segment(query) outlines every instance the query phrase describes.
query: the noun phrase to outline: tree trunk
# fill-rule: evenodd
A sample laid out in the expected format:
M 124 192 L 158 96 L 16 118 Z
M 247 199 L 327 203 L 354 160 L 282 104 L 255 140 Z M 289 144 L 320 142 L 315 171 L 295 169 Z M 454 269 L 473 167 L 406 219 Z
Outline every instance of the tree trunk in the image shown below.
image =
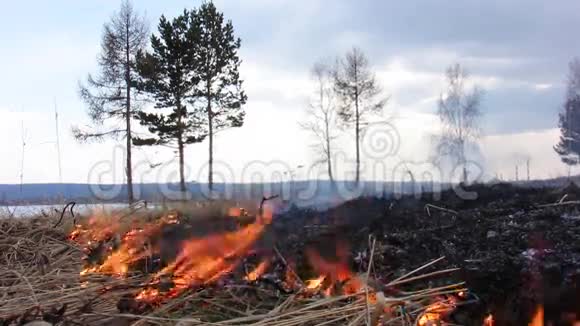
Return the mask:
M 465 148 L 465 144 L 464 140 L 461 140 L 461 155 L 462 175 L 462 182 L 465 186 L 467 184 L 468 180 L 468 172 L 466 167 L 467 161 L 466 162 Z
M 530 179 L 530 159 L 527 159 L 526 164 L 526 168 L 527 180 L 529 183 Z
M 332 166 L 331 155 L 330 150 L 327 150 L 327 158 L 328 156 L 327 163 L 327 167 L 329 178 L 332 183 L 334 183 L 334 179 L 332 170 Z
M 179 98 L 177 101 L 178 119 L 178 140 L 179 164 L 180 186 L 180 190 L 182 194 L 182 200 L 185 200 L 185 196 L 187 189 L 186 190 L 184 171 L 184 152 L 183 133 L 182 116 L 183 114 Z
M 359 92 L 355 93 L 355 128 L 356 150 L 356 175 L 355 180 L 357 185 L 359 184 L 360 178 L 360 123 L 359 106 L 359 102 L 358 93 Z
M 332 164 L 330 159 L 328 159 L 327 162 L 327 167 L 329 178 L 331 185 L 331 190 L 333 190 L 333 192 L 336 188 L 336 186 L 332 171 Z
M 211 86 L 209 82 L 207 84 L 207 107 L 208 121 L 209 143 L 209 151 L 208 174 L 208 185 L 210 192 L 213 190 L 213 118 L 211 104 Z
M 332 170 L 332 161 L 330 143 L 330 115 L 329 111 L 324 109 L 324 96 L 325 92 L 324 91 L 323 83 L 321 80 L 319 86 L 320 103 L 320 107 L 324 114 L 324 125 L 325 131 L 324 136 L 324 140 L 326 144 L 326 153 L 325 151 L 327 162 L 327 170 L 330 182 L 331 182 L 331 189 L 335 190 L 334 189 L 334 180 Z M 330 101 L 330 99 L 327 100 Z
M 179 161 L 180 184 L 180 190 L 182 193 L 182 199 L 185 199 L 186 187 L 185 183 L 184 170 L 184 146 L 182 138 L 181 133 L 180 134 L 178 140 Z
M 328 116 L 327 116 L 325 120 L 325 135 L 326 147 L 327 167 L 328 174 L 331 184 L 333 190 L 334 188 L 334 180 L 332 170 L 332 161 L 330 143 L 329 125 Z
M 129 204 L 134 202 L 133 186 L 132 173 L 132 155 L 131 148 L 132 144 L 131 125 L 131 91 L 130 60 L 129 25 L 127 22 L 126 27 L 126 64 L 125 70 L 126 93 L 126 117 L 125 115 L 126 123 L 126 172 L 127 180 L 128 196 L 128 200 Z
M 355 89 L 355 128 L 356 150 L 356 173 L 355 182 L 358 187 L 360 180 L 360 123 L 359 100 L 359 94 L 358 75 L 357 62 L 358 61 L 354 60 L 354 67 Z

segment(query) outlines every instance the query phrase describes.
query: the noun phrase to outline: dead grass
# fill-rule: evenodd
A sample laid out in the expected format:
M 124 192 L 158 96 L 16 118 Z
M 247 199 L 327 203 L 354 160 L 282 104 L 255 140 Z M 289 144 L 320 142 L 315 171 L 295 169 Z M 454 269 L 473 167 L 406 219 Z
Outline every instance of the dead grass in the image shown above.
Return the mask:
M 152 307 L 141 314 L 120 314 L 117 305 L 122 297 L 134 295 L 149 279 L 148 275 L 134 274 L 119 278 L 103 275 L 79 276 L 82 266 L 83 248 L 66 238 L 74 226 L 71 218 L 66 218 L 57 229 L 52 227 L 60 217 L 57 212 L 48 216 L 22 219 L 10 218 L 0 219 L 0 321 L 7 325 L 42 319 L 57 322 L 66 321 L 73 324 L 92 325 L 130 324 L 137 325 L 249 325 L 275 326 L 324 325 L 413 325 L 429 307 L 443 295 L 464 291 L 463 283 L 411 292 L 401 292 L 400 297 L 386 297 L 383 293 L 367 287 L 364 291 L 353 295 L 324 298 L 320 296 L 305 296 L 298 293 L 286 295 L 267 286 L 246 283 L 210 286 L 202 289 L 192 289 L 158 306 Z M 120 231 L 141 222 L 148 221 L 160 217 L 161 210 L 131 209 L 100 214 L 100 219 L 106 223 L 112 223 L 120 218 L 124 221 Z M 221 215 L 237 203 L 213 203 L 206 205 L 189 205 L 173 207 L 189 218 L 198 219 Z M 383 286 L 387 288 L 410 282 L 419 282 L 425 278 L 432 277 L 433 273 L 422 274 L 423 266 Z M 78 217 L 77 222 L 86 223 L 90 216 Z M 455 270 L 449 269 L 438 273 L 449 273 Z M 365 279 L 371 278 L 369 269 Z M 424 265 L 430 266 L 438 261 Z

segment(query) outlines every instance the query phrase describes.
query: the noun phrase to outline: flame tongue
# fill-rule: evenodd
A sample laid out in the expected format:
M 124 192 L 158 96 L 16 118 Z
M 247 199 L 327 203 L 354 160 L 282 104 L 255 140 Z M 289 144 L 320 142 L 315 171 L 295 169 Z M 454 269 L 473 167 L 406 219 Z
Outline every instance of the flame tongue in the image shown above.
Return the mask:
M 418 325 L 422 326 L 437 325 L 441 324 L 441 320 L 442 320 L 444 316 L 451 312 L 455 307 L 454 305 L 449 305 L 442 302 L 436 302 L 428 307 L 418 321 Z
M 537 308 L 533 318 L 532 317 L 532 321 L 527 325 L 532 326 L 543 326 L 544 324 L 544 309 L 542 305 L 539 305 Z
M 211 235 L 204 238 L 190 239 L 182 242 L 181 249 L 176 258 L 154 276 L 148 286 L 137 295 L 135 299 L 142 302 L 153 303 L 159 300 L 177 295 L 187 288 L 211 283 L 216 281 L 228 273 L 232 272 L 248 254 L 271 220 L 271 212 L 266 212 L 259 219 L 243 228 L 227 233 Z M 77 225 L 70 235 L 70 239 L 84 246 L 87 254 L 97 256 L 88 263 L 92 264 L 80 272 L 82 276 L 91 273 L 113 274 L 119 276 L 124 276 L 128 273 L 135 263 L 148 257 L 159 254 L 159 247 L 150 243 L 152 238 L 156 238 L 160 235 L 164 225 L 179 223 L 174 216 L 165 216 L 159 220 L 131 230 L 127 232 L 120 238 L 115 236 L 120 229 L 118 221 L 94 218 L 90 220 L 87 229 Z M 255 280 L 267 270 L 269 261 L 263 261 L 257 268 L 245 277 L 250 281 Z M 105 259 L 98 259 L 102 254 Z
M 75 239 L 78 242 L 84 239 L 88 238 L 87 245 L 90 246 L 96 241 L 99 246 L 106 246 L 105 252 L 107 253 L 105 260 L 99 265 L 88 267 L 81 271 L 81 275 L 98 272 L 100 273 L 124 276 L 128 273 L 131 264 L 157 253 L 159 249 L 151 246 L 149 242 L 152 237 L 160 233 L 164 225 L 178 223 L 174 215 L 166 215 L 154 223 L 148 224 L 142 227 L 131 229 L 120 239 L 115 239 L 111 230 L 119 230 L 118 221 L 111 222 L 113 227 L 106 226 L 105 232 L 98 227 L 103 225 L 93 218 L 89 224 L 89 228 L 85 230 L 79 225 L 71 234 L 71 239 Z M 107 241 L 112 243 L 105 245 Z
M 496 325 L 494 323 L 494 319 L 492 314 L 489 314 L 484 320 L 483 326 L 492 326 Z
M 342 243 L 338 243 L 336 250 L 336 261 L 331 261 L 324 258 L 316 251 L 310 249 L 306 251 L 307 258 L 316 272 L 320 274 L 318 278 L 306 281 L 307 289 L 320 291 L 327 296 L 335 294 L 354 294 L 363 291 L 365 287 L 363 281 L 351 271 L 348 265 L 348 255 L 349 251 L 347 246 Z
M 94 243 L 111 239 L 115 233 L 119 231 L 120 226 L 116 217 L 107 217 L 98 215 L 89 219 L 86 229 L 83 225 L 77 224 L 74 229 L 69 235 L 69 239 L 82 245 L 89 246 Z
M 307 280 L 306 283 L 306 288 L 311 290 L 315 290 L 320 288 L 326 278 L 326 276 L 325 275 L 321 275 L 316 279 Z
M 173 274 L 175 278 L 180 278 L 185 280 L 192 285 L 202 284 L 215 279 L 235 268 L 238 262 L 254 243 L 263 230 L 263 225 L 254 224 L 244 229 L 222 235 L 215 235 L 205 239 L 200 239 L 190 240 L 185 243 L 181 252 L 175 261 L 162 270 L 160 274 Z
M 258 266 L 244 277 L 244 280 L 252 282 L 252 281 L 256 281 L 259 277 L 265 273 L 270 264 L 269 260 L 263 260 Z
M 247 254 L 265 229 L 265 224 L 256 222 L 242 229 L 227 233 L 214 235 L 204 238 L 188 240 L 184 242 L 181 250 L 176 259 L 156 275 L 152 284 L 158 284 L 161 277 L 170 275 L 175 286 L 169 291 L 169 296 L 173 296 L 190 287 L 213 283 L 225 275 L 233 271 Z M 159 292 L 146 289 L 137 295 L 137 299 L 151 302 L 159 299 Z M 248 275 L 248 278 L 256 278 L 267 269 L 267 262 L 258 266 L 259 270 L 255 271 L 254 275 Z

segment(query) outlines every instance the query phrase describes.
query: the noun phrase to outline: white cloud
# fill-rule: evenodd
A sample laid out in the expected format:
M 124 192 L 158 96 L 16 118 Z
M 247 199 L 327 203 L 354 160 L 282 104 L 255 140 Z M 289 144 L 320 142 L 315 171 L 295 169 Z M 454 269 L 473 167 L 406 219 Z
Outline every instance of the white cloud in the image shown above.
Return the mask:
M 567 169 L 552 148 L 558 142 L 559 132 L 557 128 L 537 131 L 503 135 L 491 135 L 483 138 L 481 142 L 482 149 L 485 155 L 491 175 L 502 175 L 504 179 L 513 180 L 515 177 L 515 165 L 519 166 L 519 172 L 520 179 L 525 176 L 526 160 L 530 159 L 530 174 L 532 179 L 541 179 L 552 178 L 566 175 Z
M 301 109 L 307 104 L 307 100 L 311 93 L 311 89 L 312 82 L 309 76 L 308 70 L 291 70 L 261 62 L 256 62 L 248 59 L 241 68 L 241 74 L 244 81 L 244 87 L 248 95 L 249 101 L 256 101 L 269 102 L 273 108 L 282 109 L 280 106 L 281 103 L 286 109 L 288 105 L 299 106 L 297 107 L 290 107 L 290 109 Z
M 547 90 L 553 88 L 554 86 L 553 84 L 547 83 L 542 83 L 538 84 L 535 84 L 534 87 L 536 90 L 541 91 Z
M 411 63 L 401 58 L 396 57 L 378 68 L 377 77 L 386 90 L 395 93 L 399 93 L 404 89 L 411 87 L 428 89 L 435 92 L 444 80 L 442 74 L 439 74 L 415 68 Z

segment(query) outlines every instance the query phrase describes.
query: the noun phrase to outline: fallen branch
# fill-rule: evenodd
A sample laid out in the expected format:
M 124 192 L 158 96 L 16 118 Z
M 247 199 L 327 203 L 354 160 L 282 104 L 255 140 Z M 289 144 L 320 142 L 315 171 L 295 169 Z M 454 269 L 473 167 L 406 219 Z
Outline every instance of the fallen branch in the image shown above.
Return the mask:
M 76 204 L 77 203 L 73 201 L 68 203 L 63 207 L 59 220 L 53 225 L 53 228 L 55 228 L 60 225 L 63 219 L 65 213 L 68 207 L 70 213 L 73 218 L 73 225 L 77 224 L 76 223 L 76 220 L 75 215 L 73 209 Z
M 433 205 L 434 204 L 426 204 L 425 207 L 425 209 L 429 217 L 431 217 L 430 208 L 449 213 L 456 215 L 458 215 L 458 212 L 454 210 L 441 207 Z
M 535 207 L 540 208 L 544 208 L 561 206 L 574 205 L 580 205 L 580 201 L 560 201 L 556 203 L 538 205 Z

